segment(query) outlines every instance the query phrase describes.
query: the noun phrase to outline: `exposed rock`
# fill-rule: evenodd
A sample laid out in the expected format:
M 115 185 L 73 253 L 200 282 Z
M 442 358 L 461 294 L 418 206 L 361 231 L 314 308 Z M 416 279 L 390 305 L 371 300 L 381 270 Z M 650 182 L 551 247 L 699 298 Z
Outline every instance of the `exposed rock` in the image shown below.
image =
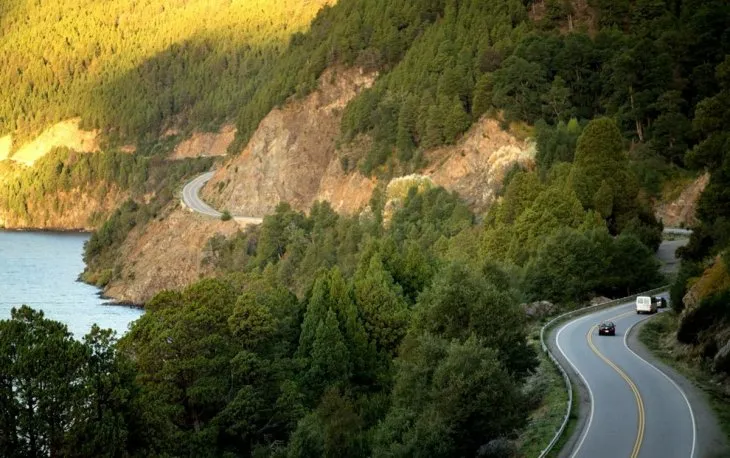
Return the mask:
M 295 209 L 307 211 L 315 200 L 328 200 L 335 210 L 346 213 L 358 212 L 366 206 L 376 183 L 374 179 L 362 176 L 358 171 L 344 172 L 340 159 L 350 157 L 348 147 L 338 153 L 335 148 L 343 109 L 361 90 L 372 85 L 375 76 L 355 69 L 341 70 L 326 71 L 320 79 L 318 90 L 301 100 L 291 100 L 282 108 L 274 109 L 261 123 L 242 153 L 223 166 L 203 189 L 204 198 L 219 208 L 227 208 L 239 215 L 261 216 L 272 212 L 279 202 L 287 200 Z M 527 169 L 534 166 L 535 142 L 521 140 L 501 129 L 497 121 L 483 118 L 472 126 L 455 145 L 441 147 L 424 154 L 428 166 L 421 172 L 436 184 L 459 193 L 475 211 L 483 211 L 493 202 L 506 172 L 517 162 Z M 354 149 L 367 149 L 368 139 L 361 139 L 362 145 Z
M 530 303 L 522 304 L 523 309 L 525 314 L 530 318 L 539 320 L 544 318 L 556 312 L 556 305 L 548 301 L 543 300 Z
M 470 128 L 456 145 L 443 147 L 427 152 L 426 159 L 430 165 L 424 172 L 437 184 L 458 193 L 477 212 L 483 211 L 491 205 L 501 187 L 506 172 L 516 163 L 528 169 L 534 167 L 535 145 L 533 141 L 522 141 L 502 129 L 496 120 L 483 118 Z
M 385 196 L 386 200 L 383 211 L 383 221 L 387 223 L 390 221 L 393 215 L 402 205 L 401 205 L 407 196 L 410 189 L 416 187 L 418 194 L 434 187 L 433 181 L 429 177 L 422 175 L 412 174 L 392 179 L 386 187 Z
M 590 305 L 597 305 L 612 301 L 611 300 L 611 299 L 606 297 L 600 296 L 599 297 L 595 297 L 590 300 Z
M 666 227 L 690 227 L 698 223 L 695 216 L 697 203 L 701 194 L 707 185 L 710 177 L 709 173 L 705 173 L 699 177 L 686 187 L 677 198 L 671 201 L 660 203 L 656 209 L 656 217 L 661 220 Z
M 29 166 L 56 147 L 65 147 L 80 152 L 95 152 L 99 150 L 98 131 L 85 131 L 79 128 L 80 118 L 75 118 L 57 123 L 44 131 L 33 140 L 23 145 L 16 151 L 12 153 L 12 138 L 9 134 L 0 139 L 0 160 L 8 158 Z
M 479 448 L 476 456 L 480 458 L 509 458 L 517 455 L 517 448 L 513 441 L 505 438 L 497 438 L 499 439 L 494 439 Z
M 223 126 L 217 133 L 208 133 L 196 132 L 189 138 L 178 144 L 171 156 L 172 159 L 180 159 L 197 157 L 216 156 L 221 156 L 226 155 L 228 148 L 235 138 L 236 130 L 235 126 L 228 124 Z
M 218 233 L 228 237 L 239 230 L 239 225 L 234 221 L 225 222 L 182 210 L 176 203 L 167 210 L 167 214 L 160 220 L 153 221 L 146 225 L 143 232 L 136 229 L 132 231 L 122 247 L 123 266 L 120 279 L 113 280 L 105 289 L 105 294 L 117 300 L 139 304 L 146 302 L 161 290 L 182 288 L 210 273 L 209 268 L 202 263 L 205 245 L 210 238 Z
M 284 108 L 272 110 L 262 121 L 243 152 L 220 169 L 204 188 L 203 193 L 206 199 L 218 208 L 228 208 L 233 214 L 259 216 L 272 213 L 279 202 L 287 201 L 296 209 L 308 209 L 314 201 L 325 198 L 332 199 L 335 210 L 347 212 L 356 211 L 368 201 L 374 185 L 372 181 L 357 174 L 347 176 L 343 173 L 335 149 L 344 108 L 361 90 L 372 85 L 376 75 L 353 69 L 345 70 L 329 70 L 322 75 L 318 89 L 304 99 L 289 101 Z

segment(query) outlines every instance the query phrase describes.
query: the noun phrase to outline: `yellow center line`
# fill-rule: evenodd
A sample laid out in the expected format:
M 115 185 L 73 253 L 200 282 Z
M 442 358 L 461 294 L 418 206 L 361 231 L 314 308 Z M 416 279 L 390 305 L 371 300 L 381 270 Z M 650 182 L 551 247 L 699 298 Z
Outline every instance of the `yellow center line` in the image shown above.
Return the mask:
M 638 432 L 630 458 L 637 458 L 643 441 L 645 425 L 645 412 L 642 398 L 637 387 L 633 381 L 628 377 L 624 371 L 600 352 L 593 343 L 592 339 L 592 335 L 597 326 L 595 324 L 588 332 L 586 336 L 589 346 L 594 353 L 618 373 L 627 383 L 634 394 L 638 410 Z M 609 319 L 610 321 L 636 312 L 632 311 L 621 314 Z

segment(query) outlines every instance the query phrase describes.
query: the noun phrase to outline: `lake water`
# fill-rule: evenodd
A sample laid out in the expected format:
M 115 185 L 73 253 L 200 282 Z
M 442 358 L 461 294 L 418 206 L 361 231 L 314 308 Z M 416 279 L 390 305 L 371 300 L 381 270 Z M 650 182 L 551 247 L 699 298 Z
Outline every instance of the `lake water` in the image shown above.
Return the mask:
M 90 237 L 86 234 L 70 233 L 12 232 L 0 231 L 0 319 L 9 319 L 12 308 L 24 304 L 37 309 L 42 309 L 47 317 L 65 323 L 76 338 L 82 338 L 95 322 L 101 327 L 114 329 L 120 335 L 126 332 L 130 323 L 142 314 L 142 310 L 124 306 L 104 305 L 108 302 L 99 296 L 99 289 L 75 280 L 85 267 L 82 258 L 84 242 Z

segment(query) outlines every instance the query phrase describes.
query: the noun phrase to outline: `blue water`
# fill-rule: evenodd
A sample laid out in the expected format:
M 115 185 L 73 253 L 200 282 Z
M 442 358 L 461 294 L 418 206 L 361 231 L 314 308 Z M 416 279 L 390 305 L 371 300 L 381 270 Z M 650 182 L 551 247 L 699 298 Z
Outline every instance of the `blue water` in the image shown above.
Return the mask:
M 124 306 L 108 305 L 99 295 L 99 289 L 76 280 L 85 267 L 82 258 L 84 242 L 90 237 L 86 234 L 68 233 L 13 232 L 0 231 L 0 319 L 10 318 L 12 308 L 24 304 L 43 311 L 47 317 L 65 323 L 76 338 L 82 338 L 95 322 L 103 328 L 113 328 L 120 336 L 128 330 L 128 325 L 142 314 L 142 310 Z

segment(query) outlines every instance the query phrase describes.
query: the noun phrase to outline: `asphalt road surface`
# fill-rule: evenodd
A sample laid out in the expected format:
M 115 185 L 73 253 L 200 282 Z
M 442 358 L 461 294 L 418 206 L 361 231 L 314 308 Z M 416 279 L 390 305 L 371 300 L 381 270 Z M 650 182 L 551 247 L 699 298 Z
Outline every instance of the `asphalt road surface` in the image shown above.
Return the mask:
M 182 194 L 182 201 L 184 205 L 193 211 L 214 218 L 220 218 L 222 213 L 213 208 L 202 200 L 199 196 L 199 193 L 202 188 L 213 176 L 215 172 L 206 172 L 190 181 L 184 186 Z M 233 216 L 236 221 L 243 224 L 262 224 L 262 218 L 246 216 Z
M 590 412 L 577 440 L 573 442 L 572 452 L 565 456 L 600 458 L 605 457 L 660 458 L 697 458 L 697 430 L 694 410 L 684 389 L 670 377 L 629 348 L 627 337 L 631 328 L 640 321 L 647 319 L 650 315 L 637 315 L 633 302 L 577 318 L 559 327 L 554 335 L 558 350 L 587 388 L 590 400 Z M 597 324 L 604 320 L 613 321 L 616 326 L 616 336 L 598 336 Z
M 208 180 L 209 181 L 213 176 L 215 172 L 207 172 L 193 179 L 184 186 L 182 196 L 183 203 L 192 210 L 198 213 L 217 218 L 221 217 L 222 213 L 212 208 L 199 197 L 199 192 Z

